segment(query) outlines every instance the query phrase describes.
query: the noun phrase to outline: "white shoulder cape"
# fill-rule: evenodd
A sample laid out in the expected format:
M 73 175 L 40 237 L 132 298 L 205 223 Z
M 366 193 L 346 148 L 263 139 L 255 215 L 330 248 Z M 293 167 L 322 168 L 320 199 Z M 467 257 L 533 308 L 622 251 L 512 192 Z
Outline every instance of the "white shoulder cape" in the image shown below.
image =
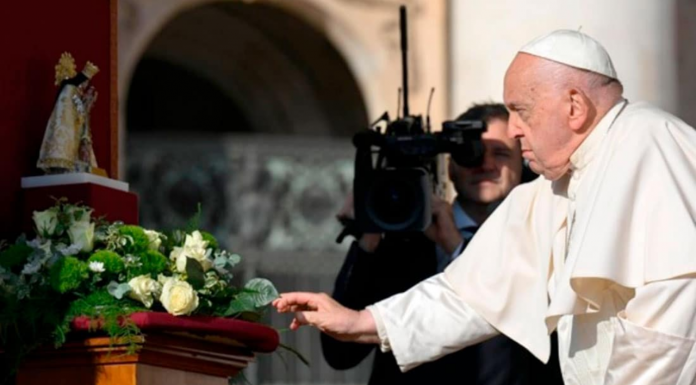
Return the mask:
M 590 165 L 577 193 L 576 219 L 560 286 L 550 301 L 547 291 L 553 239 L 566 217 L 567 201 L 553 193 L 552 183 L 541 178 L 515 189 L 485 223 L 463 253 L 444 273 L 461 298 L 497 329 L 522 345 L 545 363 L 548 359 L 550 351 L 548 334 L 555 328 L 558 317 L 567 314 L 583 314 L 597 311 L 602 291 L 613 283 L 634 289 L 656 281 L 696 275 L 696 131 L 675 117 L 644 104 L 629 104 L 616 118 Z

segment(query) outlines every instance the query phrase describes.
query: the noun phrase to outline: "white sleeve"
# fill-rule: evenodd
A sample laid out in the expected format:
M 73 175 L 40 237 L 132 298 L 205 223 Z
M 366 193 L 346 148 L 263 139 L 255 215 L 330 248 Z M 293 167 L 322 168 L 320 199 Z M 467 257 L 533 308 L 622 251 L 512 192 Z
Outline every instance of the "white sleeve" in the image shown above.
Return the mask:
M 383 351 L 392 351 L 401 370 L 405 372 L 423 363 L 432 361 L 466 347 L 496 336 L 499 332 L 480 316 L 455 293 L 443 274 L 438 274 L 422 282 L 403 293 L 391 297 L 368 307 L 375 320 Z
M 696 384 L 696 279 L 686 278 L 655 282 L 636 289 L 635 297 L 628 302 L 625 310 L 621 312 L 614 322 L 614 341 L 605 381 L 605 385 L 689 385 Z

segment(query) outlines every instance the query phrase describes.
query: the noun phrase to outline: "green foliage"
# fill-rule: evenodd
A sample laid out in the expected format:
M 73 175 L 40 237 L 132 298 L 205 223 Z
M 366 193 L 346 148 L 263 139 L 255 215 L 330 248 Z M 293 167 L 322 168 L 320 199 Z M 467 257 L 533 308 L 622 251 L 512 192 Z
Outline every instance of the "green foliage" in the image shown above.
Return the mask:
M 217 240 L 211 233 L 203 231 L 200 231 L 202 238 L 206 241 L 208 241 L 208 247 L 213 249 L 214 250 L 218 249 L 219 248 L 219 244 Z
M 190 233 L 199 229 L 200 229 L 200 224 L 202 213 L 202 204 L 198 201 L 196 212 L 188 221 L 185 230 L 186 233 Z
M 24 243 L 20 243 L 11 246 L 5 250 L 0 254 L 0 267 L 7 269 L 13 269 L 22 266 L 27 260 L 29 256 L 33 251 L 33 249 Z
M 163 282 L 168 280 L 188 281 L 199 301 L 193 315 L 230 316 L 258 322 L 269 304 L 278 294 L 270 282 L 262 279 L 251 280 L 243 289 L 236 288 L 232 282 L 232 270 L 241 260 L 240 256 L 219 248 L 219 243 L 211 233 L 201 232 L 201 236 L 213 253 L 202 250 L 200 240 L 192 236 L 190 248 L 197 253 L 205 252 L 210 261 L 201 261 L 189 258 L 184 271 L 179 271 L 174 260 L 168 258 L 174 248 L 183 246 L 187 236 L 198 230 L 201 214 L 200 204 L 186 231 L 175 230 L 161 237 L 162 244 L 159 250 L 151 250 L 149 236 L 141 227 L 91 218 L 92 208 L 70 203 L 64 198 L 56 200 L 55 206 L 33 216 L 36 226 L 45 229 L 32 243 L 22 237 L 12 246 L 0 240 L 0 350 L 5 353 L 0 362 L 0 384 L 5 381 L 1 374 L 16 369 L 26 354 L 40 345 L 53 342 L 57 348 L 65 342 L 74 317 L 87 316 L 94 327 L 98 328 L 114 339 L 130 341 L 131 350 L 136 348 L 136 337 L 141 337 L 140 331 L 128 316 L 134 312 L 148 310 L 139 300 L 162 310 L 161 293 Z M 95 224 L 94 253 L 77 253 L 78 245 L 73 245 L 67 231 L 76 224 L 83 225 Z M 91 274 L 89 265 L 94 262 L 102 264 L 104 269 L 102 273 Z M 141 279 L 131 285 L 130 280 L 139 276 L 149 276 L 149 279 Z M 211 266 L 206 272 L 202 266 Z
M 116 253 L 112 251 L 106 250 L 101 250 L 96 252 L 89 257 L 87 261 L 88 263 L 93 262 L 100 262 L 104 264 L 104 268 L 106 272 L 115 275 L 122 273 L 125 269 L 125 264 L 122 257 Z
M 80 316 L 85 316 L 89 318 L 91 326 L 95 329 L 99 328 L 106 332 L 113 342 L 117 339 L 122 339 L 129 344 L 129 353 L 133 353 L 137 348 L 136 342 L 140 334 L 140 329 L 127 317 L 133 313 L 149 310 L 129 299 L 118 300 L 108 293 L 104 288 L 96 291 L 76 300 L 71 303 L 65 317 L 66 322 L 64 326 L 68 326 L 73 319 Z M 57 345 L 61 344 L 65 341 L 56 338 Z
M 52 288 L 61 293 L 65 293 L 77 289 L 88 277 L 88 265 L 85 263 L 72 256 L 68 256 L 58 260 L 50 269 L 50 273 L 49 280 Z
M 126 241 L 121 247 L 124 253 L 136 255 L 147 250 L 149 246 L 149 239 L 141 227 L 132 225 L 124 225 L 119 228 L 119 232 L 121 236 L 125 237 Z
M 165 234 L 165 238 L 162 244 L 165 251 L 165 256 L 170 254 L 174 247 L 180 247 L 184 244 L 186 236 L 186 232 L 179 230 L 174 230 Z
M 230 301 L 229 306 L 225 313 L 225 316 L 232 316 L 244 313 L 257 313 L 260 315 L 262 309 L 269 304 L 275 299 L 280 296 L 271 282 L 262 278 L 256 278 L 251 280 L 247 283 L 242 291 L 238 293 L 232 301 Z
M 196 260 L 191 258 L 187 258 L 186 265 L 187 282 L 196 290 L 202 289 L 205 284 L 205 276 L 202 265 Z
M 112 280 L 107 286 L 107 292 L 112 296 L 119 300 L 121 299 L 132 290 L 132 289 L 128 283 L 119 283 Z
M 54 234 L 51 238 L 58 243 L 64 243 L 69 244 L 70 242 L 67 232 L 72 223 L 86 221 L 90 220 L 92 210 L 91 208 L 80 203 L 69 203 L 68 199 L 63 197 L 59 199 L 53 198 L 55 205 L 47 210 L 55 212 L 57 221 Z M 41 233 L 41 229 L 37 229 L 37 233 Z M 46 234 L 39 234 L 45 237 Z
M 169 261 L 164 255 L 157 251 L 151 250 L 147 250 L 139 254 L 138 254 L 140 266 L 135 267 L 128 269 L 128 279 L 138 276 L 148 274 L 154 277 L 168 269 Z
M 20 300 L 15 296 L 8 295 L 0 297 L 0 350 L 4 350 L 4 357 L 1 361 L 4 366 L 0 372 L 0 383 L 6 383 L 5 375 L 12 375 L 24 357 L 42 344 L 51 341 L 57 325 L 63 324 L 63 317 L 70 301 L 65 297 L 45 286 L 45 290 L 36 291 L 32 297 Z

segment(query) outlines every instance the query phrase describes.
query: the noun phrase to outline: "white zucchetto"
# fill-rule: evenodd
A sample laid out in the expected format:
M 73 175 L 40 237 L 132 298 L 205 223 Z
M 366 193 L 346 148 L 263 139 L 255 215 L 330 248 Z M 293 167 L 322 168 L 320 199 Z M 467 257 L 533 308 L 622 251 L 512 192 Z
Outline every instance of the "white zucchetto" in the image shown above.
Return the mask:
M 609 55 L 601 44 L 587 35 L 578 31 L 566 30 L 557 30 L 535 39 L 521 48 L 519 52 L 526 53 L 573 67 L 589 71 L 603 75 L 613 79 L 617 79 L 617 75 Z

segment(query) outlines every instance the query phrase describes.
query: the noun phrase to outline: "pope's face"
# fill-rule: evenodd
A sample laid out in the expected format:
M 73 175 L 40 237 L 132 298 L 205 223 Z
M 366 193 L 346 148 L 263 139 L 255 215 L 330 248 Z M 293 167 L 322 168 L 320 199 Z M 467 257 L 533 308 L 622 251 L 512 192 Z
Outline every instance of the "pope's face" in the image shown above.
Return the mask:
M 508 70 L 505 78 L 504 91 L 504 101 L 510 112 L 509 128 L 508 134 L 512 137 L 520 139 L 522 150 L 522 156 L 529 161 L 530 168 L 550 180 L 556 180 L 566 173 L 568 169 L 570 156 L 569 145 L 572 133 L 564 114 L 566 107 L 548 80 L 539 79 L 538 69 L 541 59 L 525 54 L 518 54 Z
M 505 198 L 512 188 L 519 184 L 521 175 L 522 163 L 519 143 L 516 139 L 508 137 L 507 130 L 507 122 L 500 119 L 492 119 L 488 124 L 487 131 L 482 134 L 482 140 L 485 147 L 484 161 L 480 167 L 466 168 L 457 165 L 454 161 L 450 161 L 449 171 L 450 177 L 460 198 L 482 204 L 488 204 L 499 201 Z

